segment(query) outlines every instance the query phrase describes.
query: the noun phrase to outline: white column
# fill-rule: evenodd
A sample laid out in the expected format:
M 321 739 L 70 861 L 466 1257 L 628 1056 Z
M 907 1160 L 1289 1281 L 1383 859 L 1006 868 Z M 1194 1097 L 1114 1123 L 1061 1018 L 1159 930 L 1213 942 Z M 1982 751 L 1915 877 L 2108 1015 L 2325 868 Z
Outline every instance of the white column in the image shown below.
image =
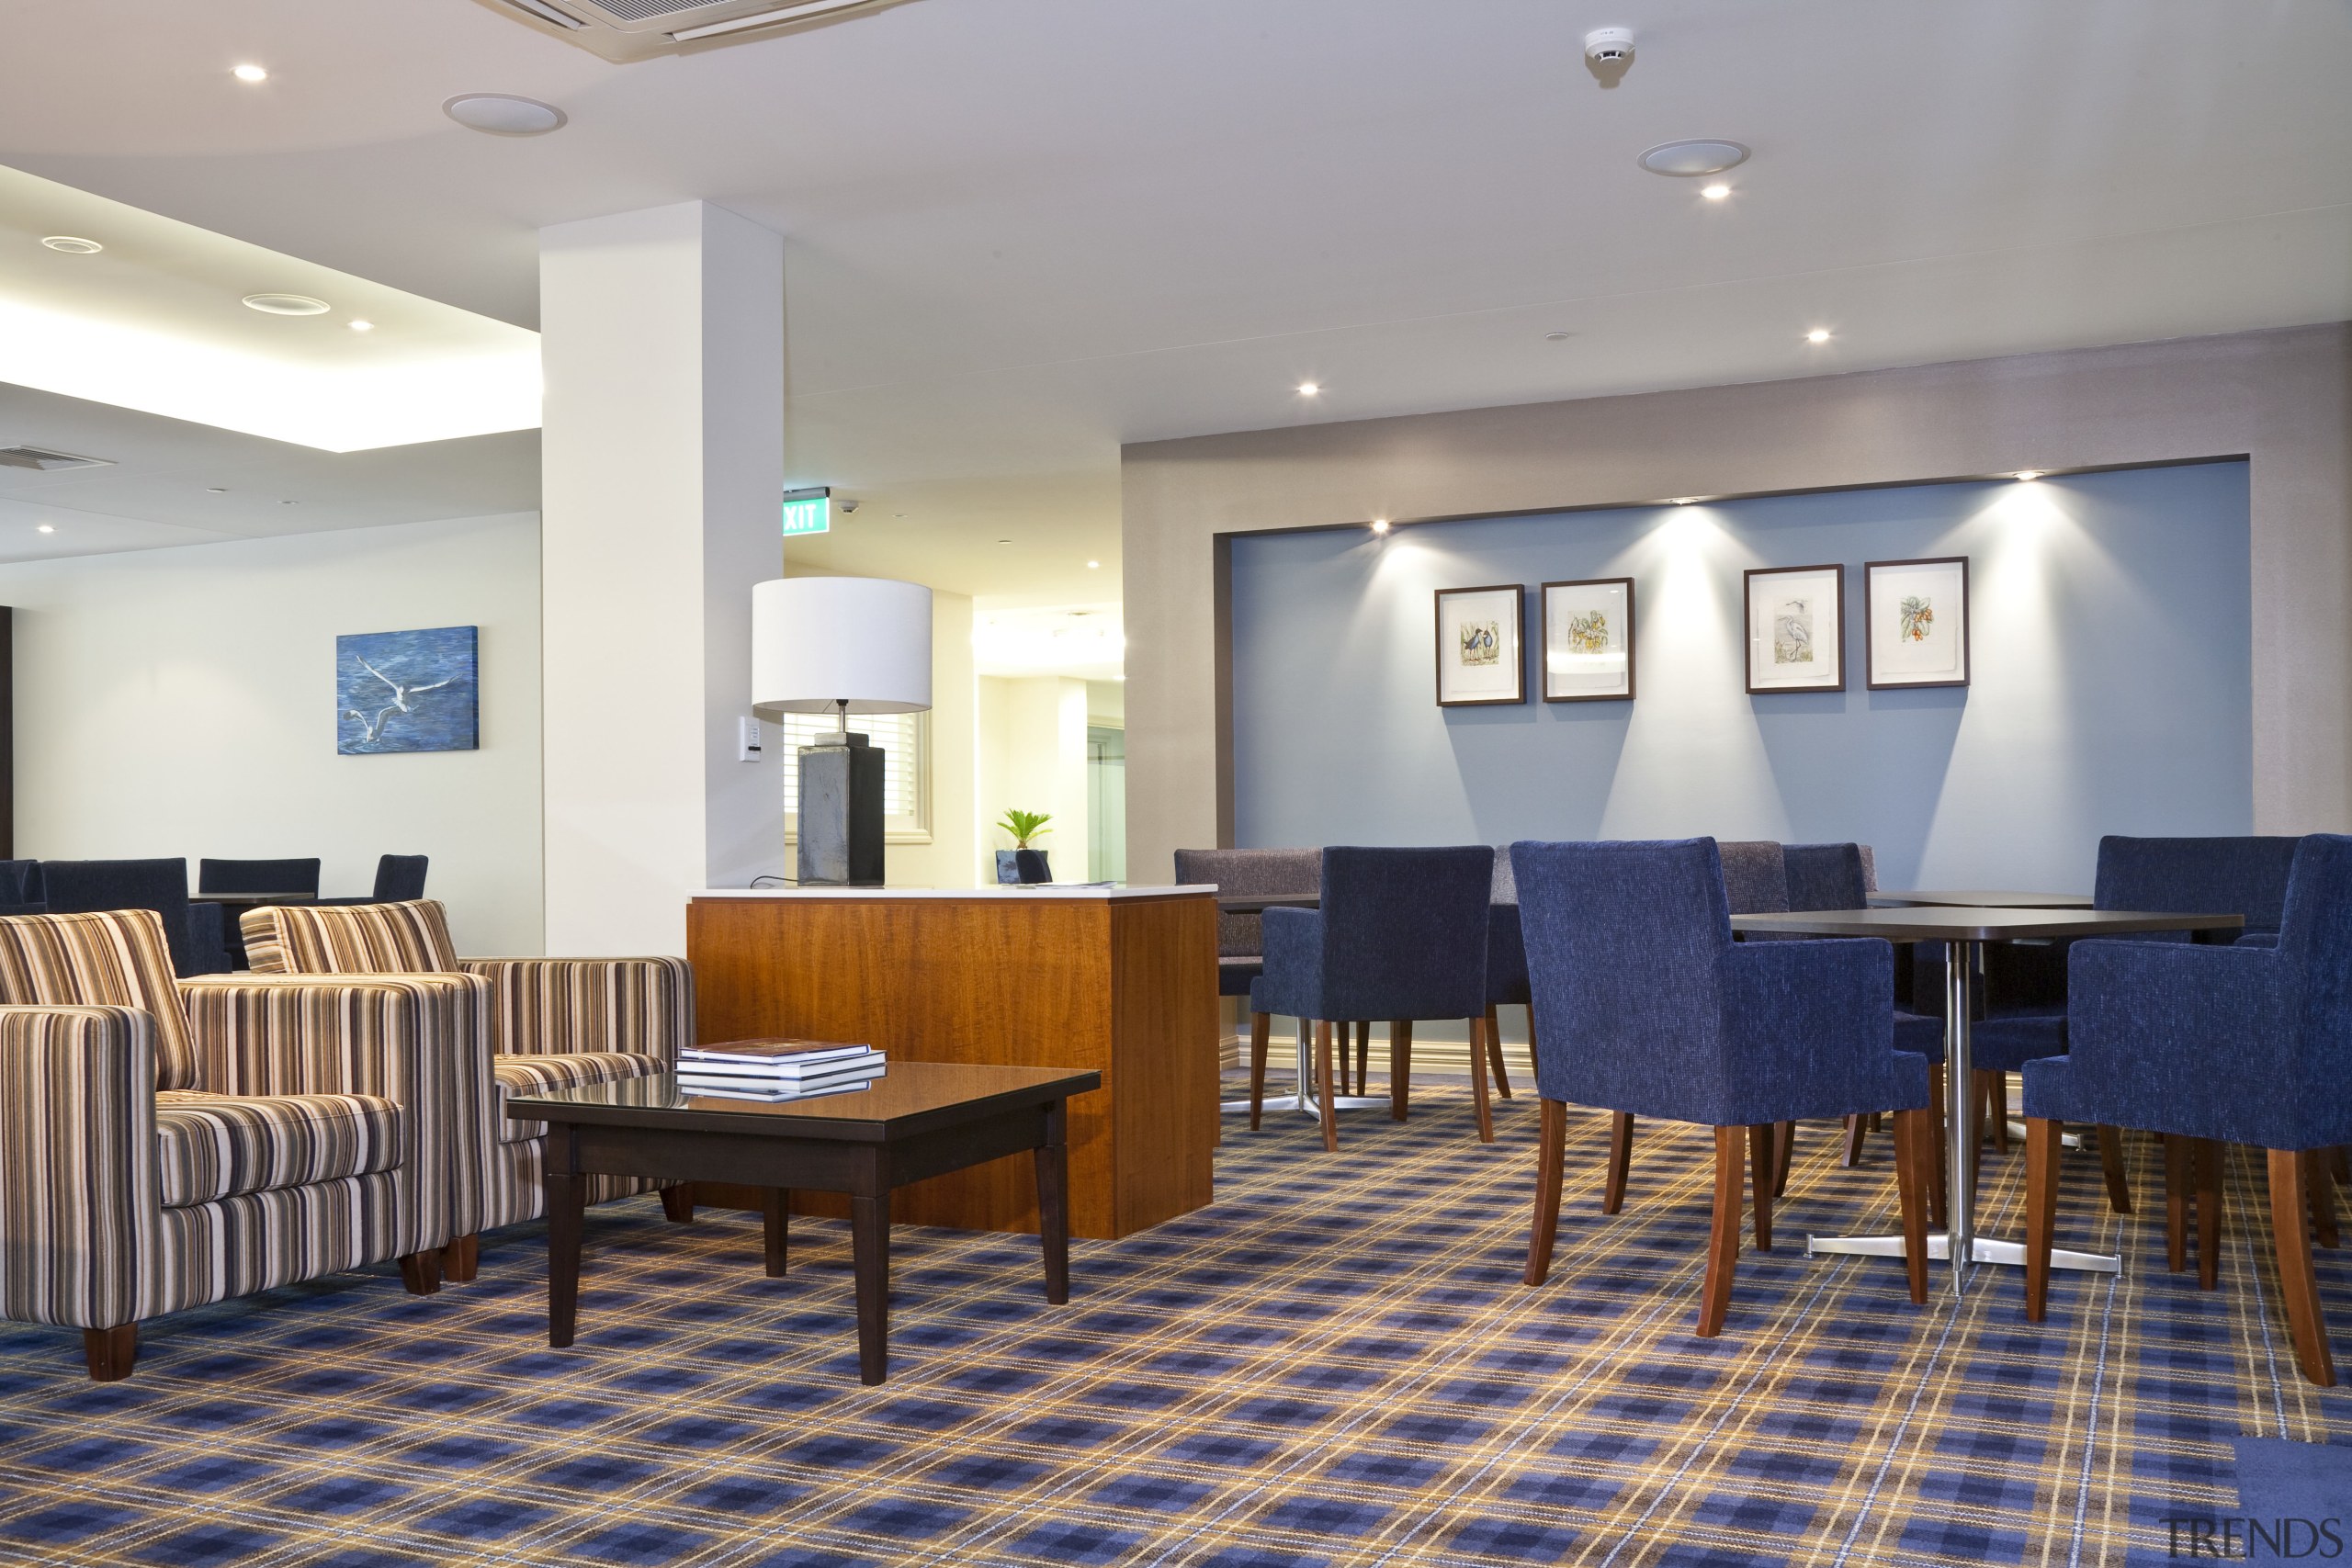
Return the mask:
M 698 886 L 741 885 L 784 860 L 778 768 L 738 761 L 738 717 L 749 714 L 750 588 L 780 573 L 784 348 L 782 238 L 718 207 L 692 202 L 551 227 L 541 231 L 541 334 L 546 389 L 542 442 L 546 919 L 548 952 L 562 955 L 684 953 L 684 899 Z

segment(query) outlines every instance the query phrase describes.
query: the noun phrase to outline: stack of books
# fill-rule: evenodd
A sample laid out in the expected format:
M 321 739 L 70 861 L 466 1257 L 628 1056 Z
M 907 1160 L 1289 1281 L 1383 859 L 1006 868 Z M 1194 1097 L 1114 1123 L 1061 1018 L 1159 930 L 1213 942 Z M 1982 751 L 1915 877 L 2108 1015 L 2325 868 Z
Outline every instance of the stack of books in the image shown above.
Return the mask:
M 885 1055 L 868 1045 L 792 1039 L 761 1039 L 681 1049 L 676 1075 L 680 1088 L 689 1095 L 778 1101 L 865 1089 L 885 1073 Z

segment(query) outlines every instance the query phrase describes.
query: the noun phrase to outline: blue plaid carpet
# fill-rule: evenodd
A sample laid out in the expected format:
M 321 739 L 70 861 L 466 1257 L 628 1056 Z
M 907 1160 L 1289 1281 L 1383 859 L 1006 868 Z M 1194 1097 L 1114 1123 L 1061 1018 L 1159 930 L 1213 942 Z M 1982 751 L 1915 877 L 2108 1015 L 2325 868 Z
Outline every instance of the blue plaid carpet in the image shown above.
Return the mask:
M 136 1375 L 112 1386 L 85 1381 L 76 1335 L 0 1325 L 0 1562 L 69 1564 L 1018 1564 L 1181 1563 L 1193 1565 L 2065 1563 L 2164 1560 L 2163 1516 L 2234 1512 L 2231 1441 L 2247 1435 L 2352 1442 L 2352 1393 L 2313 1391 L 2293 1373 L 2244 1155 L 2232 1164 L 2232 1233 L 2218 1293 L 2165 1273 L 2154 1145 L 2131 1138 L 2139 1216 L 2110 1218 L 2091 1156 L 2068 1157 L 2061 1239 L 2125 1250 L 2121 1280 L 2062 1275 L 2049 1325 L 2025 1325 L 2017 1273 L 1997 1269 L 1965 1306 L 1909 1307 L 1895 1262 L 1804 1259 L 1802 1236 L 1891 1224 L 1889 1140 L 1857 1171 L 1838 1168 L 1832 1127 L 1806 1127 L 1770 1257 L 1745 1251 L 1727 1334 L 1692 1338 L 1712 1147 L 1699 1130 L 1645 1126 L 1624 1214 L 1597 1213 L 1604 1118 L 1577 1112 L 1560 1256 L 1547 1288 L 1521 1287 L 1535 1119 L 1527 1098 L 1498 1106 L 1498 1145 L 1476 1144 L 1464 1093 L 1436 1089 L 1407 1126 L 1353 1112 L 1331 1157 L 1300 1117 L 1227 1134 L 1214 1208 L 1120 1244 L 1077 1243 L 1071 1304 L 1047 1308 L 1032 1241 L 906 1228 L 897 1233 L 892 1381 L 877 1390 L 857 1384 L 845 1228 L 799 1221 L 791 1277 L 763 1279 L 755 1221 L 728 1213 L 673 1227 L 649 1198 L 592 1212 L 578 1347 L 546 1348 L 538 1228 L 492 1237 L 478 1283 L 413 1299 L 382 1269 L 151 1324 Z M 2021 1156 L 1986 1157 L 1988 1232 L 2012 1235 Z M 2352 1322 L 2352 1249 L 2324 1255 L 2323 1286 L 2343 1332 Z

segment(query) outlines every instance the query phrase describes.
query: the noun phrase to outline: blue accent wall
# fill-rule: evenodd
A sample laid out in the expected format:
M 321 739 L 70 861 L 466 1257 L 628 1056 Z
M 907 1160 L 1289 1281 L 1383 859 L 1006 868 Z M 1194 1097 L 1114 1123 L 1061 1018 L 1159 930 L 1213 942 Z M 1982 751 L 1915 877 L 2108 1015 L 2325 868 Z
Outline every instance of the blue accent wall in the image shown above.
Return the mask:
M 2250 541 L 2247 465 L 2225 462 L 1995 483 L 1941 484 L 1414 525 L 1381 539 L 1354 529 L 1238 535 L 1232 543 L 1231 604 L 1236 842 L 1244 846 L 1430 843 L 1685 836 L 1871 842 L 1883 886 L 2088 891 L 2100 834 L 2239 834 L 2252 831 Z M 1971 557 L 1973 684 L 1966 688 L 1865 691 L 1861 569 L 1865 561 L 1955 555 Z M 1742 570 L 1835 562 L 1847 567 L 1846 692 L 1750 696 L 1744 692 Z M 1610 575 L 1635 578 L 1638 697 L 1631 703 L 1541 703 L 1539 583 Z M 1434 705 L 1434 589 L 1513 582 L 1526 585 L 1526 705 L 1441 710 Z

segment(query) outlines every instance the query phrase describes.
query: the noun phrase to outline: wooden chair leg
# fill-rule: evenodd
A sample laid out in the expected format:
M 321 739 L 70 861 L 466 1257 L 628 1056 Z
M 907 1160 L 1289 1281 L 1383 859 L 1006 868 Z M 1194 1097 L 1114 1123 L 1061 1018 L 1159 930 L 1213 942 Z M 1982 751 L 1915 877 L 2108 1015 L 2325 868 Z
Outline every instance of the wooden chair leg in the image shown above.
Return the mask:
M 2027 1119 L 2027 1239 L 2025 1248 L 2027 1320 L 2039 1323 L 2045 1320 L 2053 1236 L 2060 1145 L 2060 1123 L 2045 1117 Z
M 2011 1150 L 2007 1116 L 2007 1077 L 2006 1073 L 1984 1070 L 1979 1074 L 1984 1086 L 1984 1121 L 1993 1133 L 1994 1145 L 1997 1152 L 2007 1154 Z
M 1775 1126 L 1772 1196 L 1777 1201 L 1784 1196 L 1792 1156 L 1793 1142 L 1796 1124 L 1793 1121 L 1783 1121 Z
M 661 1197 L 666 1218 L 676 1224 L 692 1224 L 695 1218 L 695 1188 L 689 1183 L 680 1183 L 662 1189 Z
M 1619 1213 L 1623 1201 L 1635 1120 L 1631 1112 L 1618 1111 L 1611 1114 L 1611 1141 L 1605 1179 L 1602 1212 L 1607 1214 Z
M 1710 1235 L 1697 1334 L 1702 1337 L 1719 1337 L 1726 1315 L 1739 1246 L 1739 1224 L 1744 1170 L 1741 1127 L 1736 1126 L 1715 1127 L 1715 1179 Z
M 1466 1021 L 1469 1032 L 1468 1053 L 1478 1136 L 1482 1143 L 1492 1144 L 1495 1138 L 1487 1077 L 1487 1040 L 1486 1018 L 1476 1017 Z
M 2188 1210 L 2191 1200 L 2190 1140 L 2179 1134 L 2161 1134 L 2166 1209 L 2167 1269 L 2172 1272 L 2178 1273 L 2187 1268 Z
M 1547 1277 L 1556 1235 L 1565 1163 L 1566 1104 L 1558 1100 L 1540 1100 L 1538 1165 L 1529 1258 L 1523 1281 L 1532 1286 L 1544 1284 Z
M 2222 1210 L 2222 1146 L 2216 1140 L 2192 1139 L 2191 1162 L 2196 1198 L 2199 1288 L 2209 1292 L 2217 1288 Z
M 1393 1121 L 1403 1122 L 1408 1120 L 1409 1076 L 1412 1028 L 1410 1021 L 1394 1021 L 1391 1024 L 1390 1049 L 1391 1109 Z
M 101 1329 L 85 1329 L 83 1333 L 88 1375 L 93 1381 L 103 1382 L 118 1381 L 129 1375 L 135 1364 L 138 1346 L 137 1326 L 134 1323 Z
M 1356 1044 L 1355 1091 L 1358 1095 L 1368 1094 L 1368 1070 L 1371 1022 L 1367 1021 L 1360 1021 L 1357 1024 Z
M 1924 1109 L 1895 1112 L 1894 1134 L 1896 1158 L 1898 1201 L 1910 1298 L 1916 1305 L 1927 1301 L 1928 1273 L 1926 1199 L 1928 1120 Z
M 2314 1276 L 2308 1224 L 2309 1202 L 2304 1178 L 2311 1165 L 2300 1151 L 2267 1150 L 2268 1191 L 2275 1247 L 2291 1339 L 2299 1367 L 2309 1381 L 2322 1387 L 2334 1386 L 2335 1381 L 2326 1328 Z
M 1250 1129 L 1254 1132 L 1260 1130 L 1270 1040 L 1271 1015 L 1254 1011 L 1251 1016 L 1250 1073 Z
M 1490 1004 L 1486 1011 L 1486 1022 L 1488 1061 L 1493 1074 L 1496 1091 L 1504 1100 L 1512 1098 L 1504 1058 L 1498 1009 Z
M 2312 1221 L 2318 1245 L 2332 1249 L 2338 1245 L 2334 1185 L 2325 1149 L 2303 1151 L 2305 1184 L 2308 1190 Z
M 1314 1027 L 1315 1059 L 1323 1145 L 1326 1152 L 1335 1152 L 1338 1146 L 1337 1125 L 1333 1089 L 1333 1026 L 1329 1021 L 1317 1021 Z
M 2128 1215 L 2133 1212 L 2128 1179 L 2124 1165 L 2120 1129 L 2103 1124 L 2094 1129 L 2111 1212 Z
M 479 1232 L 454 1238 L 442 1248 L 442 1277 L 446 1281 L 461 1283 L 471 1282 L 477 1279 L 479 1263 Z M 690 1186 L 675 1190 L 692 1192 Z
M 1844 1118 L 1844 1131 L 1842 1165 L 1849 1168 L 1859 1166 L 1866 1134 L 1865 1130 L 1868 1119 L 1860 1114 L 1852 1114 Z M 1898 1144 L 1898 1158 L 1901 1151 Z
M 1753 1226 L 1757 1251 L 1771 1251 L 1770 1223 L 1776 1158 L 1777 1131 L 1774 1123 L 1759 1123 L 1747 1128 L 1748 1156 L 1752 1169 L 1751 1175 Z

